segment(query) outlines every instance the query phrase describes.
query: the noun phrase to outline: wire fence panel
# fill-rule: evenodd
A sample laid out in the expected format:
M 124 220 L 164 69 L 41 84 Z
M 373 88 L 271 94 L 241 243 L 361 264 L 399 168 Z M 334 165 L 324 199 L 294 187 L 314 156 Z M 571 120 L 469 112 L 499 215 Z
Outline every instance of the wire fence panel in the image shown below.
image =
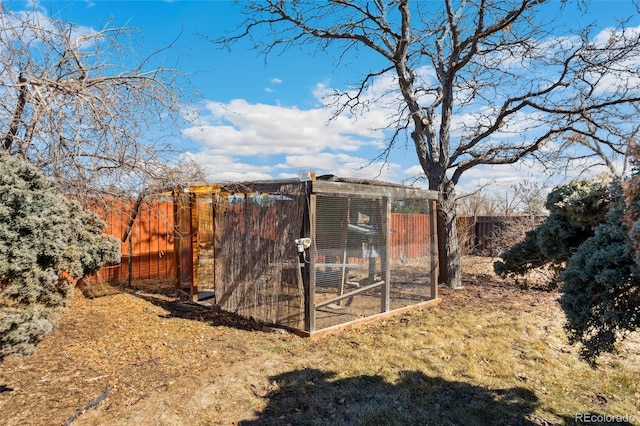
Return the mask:
M 315 312 L 314 331 L 342 324 L 359 319 L 413 305 L 432 299 L 431 284 L 431 214 L 389 214 L 391 199 L 353 196 L 318 195 L 316 199 L 315 239 L 312 252 L 314 259 L 312 272 L 315 276 Z
M 315 257 L 312 271 L 315 275 L 316 330 L 324 328 L 381 312 L 383 292 L 382 285 L 387 283 L 384 277 L 386 263 L 385 252 L 386 242 L 382 226 L 382 215 L 386 215 L 386 205 L 379 199 L 338 196 L 318 196 L 316 200 L 316 216 L 314 249 L 310 254 Z M 355 296 L 340 300 L 334 300 L 347 294 Z

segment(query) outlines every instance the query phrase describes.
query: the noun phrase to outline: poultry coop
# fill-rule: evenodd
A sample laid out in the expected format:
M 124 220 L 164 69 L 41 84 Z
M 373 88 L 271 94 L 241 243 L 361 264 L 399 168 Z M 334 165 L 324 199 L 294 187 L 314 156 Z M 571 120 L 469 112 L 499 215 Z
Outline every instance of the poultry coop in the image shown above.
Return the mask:
M 206 301 L 220 309 L 262 322 L 286 328 L 305 336 L 325 334 L 351 324 L 403 311 L 410 308 L 438 302 L 437 285 L 437 253 L 435 204 L 438 193 L 395 184 L 371 180 L 340 178 L 331 175 L 316 177 L 310 172 L 305 180 L 298 179 L 216 184 L 189 184 L 173 190 L 174 203 L 176 270 L 176 291 L 188 299 Z M 403 205 L 421 203 L 422 213 L 403 213 Z

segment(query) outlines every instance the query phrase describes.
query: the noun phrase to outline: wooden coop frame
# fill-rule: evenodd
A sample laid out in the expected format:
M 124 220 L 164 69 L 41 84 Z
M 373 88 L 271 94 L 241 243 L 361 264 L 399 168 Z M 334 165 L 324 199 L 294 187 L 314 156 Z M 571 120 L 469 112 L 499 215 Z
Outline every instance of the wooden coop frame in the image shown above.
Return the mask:
M 281 180 L 218 184 L 193 183 L 174 189 L 176 291 L 187 299 L 204 302 L 239 315 L 288 329 L 303 336 L 319 336 L 362 322 L 439 302 L 437 287 L 436 192 L 371 180 L 340 178 L 330 175 L 317 177 L 311 172 L 305 180 Z M 422 229 L 418 230 L 403 226 L 404 237 L 419 241 L 421 250 L 415 268 L 406 268 L 407 253 L 392 254 L 391 240 L 398 237 L 392 226 L 392 205 L 419 200 L 430 212 L 420 217 Z M 410 277 L 397 275 L 395 264 L 415 273 Z

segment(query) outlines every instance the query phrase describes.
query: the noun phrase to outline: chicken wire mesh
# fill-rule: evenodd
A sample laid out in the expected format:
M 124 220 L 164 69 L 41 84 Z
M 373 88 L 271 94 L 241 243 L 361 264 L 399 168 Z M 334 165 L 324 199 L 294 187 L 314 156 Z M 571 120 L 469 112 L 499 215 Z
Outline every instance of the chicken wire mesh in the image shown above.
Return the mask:
M 433 298 L 431 287 L 431 260 L 430 215 L 394 215 L 389 212 L 392 200 L 385 198 L 376 198 L 317 196 L 316 203 L 315 239 L 312 252 L 313 259 L 312 263 L 315 287 L 315 321 L 311 323 L 318 330 L 423 302 Z

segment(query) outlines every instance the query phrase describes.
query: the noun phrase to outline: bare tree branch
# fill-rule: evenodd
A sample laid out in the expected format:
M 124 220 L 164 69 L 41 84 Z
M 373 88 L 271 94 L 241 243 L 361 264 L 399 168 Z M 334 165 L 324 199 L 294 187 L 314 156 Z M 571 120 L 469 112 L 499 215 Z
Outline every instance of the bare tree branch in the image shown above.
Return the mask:
M 635 132 L 640 99 L 640 28 L 626 28 L 623 20 L 618 29 L 597 31 L 596 27 L 566 28 L 564 34 L 557 34 L 557 25 L 551 20 L 545 23 L 543 11 L 553 8 L 586 13 L 589 3 L 580 1 L 555 3 L 544 0 L 444 0 L 440 2 L 415 2 L 408 0 L 366 3 L 346 0 L 313 1 L 252 0 L 243 3 L 246 19 L 235 34 L 212 41 L 228 48 L 241 39 L 250 39 L 266 59 L 274 51 L 309 45 L 321 50 L 338 51 L 338 62 L 347 57 L 357 57 L 361 51 L 373 52 L 378 58 L 374 71 L 366 71 L 353 86 L 332 94 L 335 115 L 365 113 L 371 102 L 385 102 L 399 113 L 388 120 L 389 140 L 378 158 L 385 159 L 400 137 L 406 135 L 412 142 L 430 188 L 442 194 L 439 204 L 439 237 L 442 279 L 454 286 L 460 285 L 455 226 L 455 186 L 467 170 L 483 165 L 514 164 L 526 158 L 535 159 L 550 168 L 566 160 L 560 150 L 572 149 L 576 158 L 592 158 L 613 167 L 614 157 L 625 154 L 627 138 Z M 369 92 L 383 73 L 394 77 L 396 86 L 373 100 Z
M 1 154 L 20 155 L 63 183 L 61 187 L 78 198 L 115 190 L 137 192 L 143 186 L 154 185 L 176 174 L 167 163 L 177 156 L 176 148 L 162 141 L 179 112 L 179 89 L 176 84 L 181 75 L 174 70 L 153 66 L 153 59 L 162 49 L 140 60 L 125 51 L 131 40 L 129 29 L 107 27 L 100 30 L 79 27 L 49 18 L 36 11 L 13 13 L 0 6 L 0 42 L 4 48 L 0 52 L 0 91 L 3 95 L 0 105 L 0 134 L 3 140 Z

